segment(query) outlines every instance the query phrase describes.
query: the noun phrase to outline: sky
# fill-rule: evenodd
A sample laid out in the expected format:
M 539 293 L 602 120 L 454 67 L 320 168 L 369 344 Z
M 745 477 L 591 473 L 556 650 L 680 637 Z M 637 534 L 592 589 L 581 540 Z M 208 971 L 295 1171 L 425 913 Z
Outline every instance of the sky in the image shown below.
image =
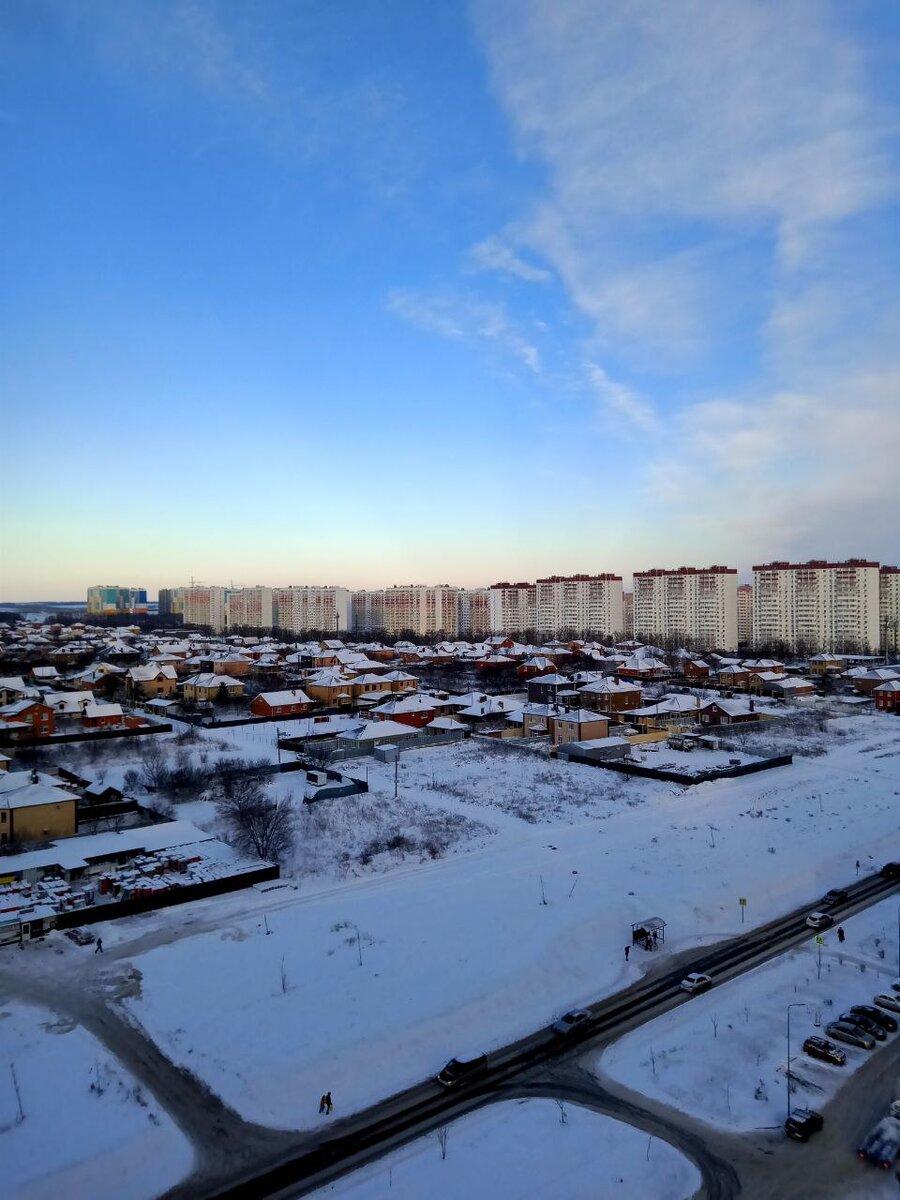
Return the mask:
M 80 598 L 88 585 L 289 584 L 485 583 L 543 575 L 726 563 L 746 577 L 753 562 L 858 556 L 897 563 L 900 546 L 900 7 L 875 0 L 656 0 L 429 0 L 91 0 L 21 0 L 0 15 L 0 131 L 3 141 L 0 316 L 0 599 Z

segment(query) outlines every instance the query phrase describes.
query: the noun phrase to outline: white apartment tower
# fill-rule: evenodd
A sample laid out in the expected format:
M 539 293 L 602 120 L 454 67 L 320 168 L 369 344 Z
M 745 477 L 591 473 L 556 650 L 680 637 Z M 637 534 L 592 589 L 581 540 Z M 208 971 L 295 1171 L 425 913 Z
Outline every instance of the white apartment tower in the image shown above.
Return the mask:
M 459 635 L 472 637 L 476 639 L 483 637 L 491 631 L 490 602 L 490 588 L 459 589 L 457 595 L 457 631 Z
M 271 630 L 273 623 L 273 591 L 271 587 L 256 586 L 237 589 L 229 592 L 226 601 L 226 624 L 229 629 Z
M 752 643 L 753 638 L 753 586 L 749 584 L 742 584 L 737 587 L 737 637 L 739 645 Z
M 321 631 L 325 633 L 336 634 L 350 629 L 350 592 L 347 588 L 330 586 L 290 586 L 273 589 L 273 625 L 297 634 L 307 631 Z
M 894 654 L 900 651 L 900 567 L 882 565 L 879 574 L 880 612 L 880 648 L 882 652 Z
M 802 563 L 775 562 L 754 566 L 753 621 L 753 640 L 756 645 L 783 643 L 792 649 L 807 652 L 870 652 L 879 646 L 881 605 L 879 564 L 862 559 L 852 559 L 836 563 L 819 560 Z
M 408 631 L 418 635 L 442 633 L 455 637 L 458 629 L 458 595 L 460 589 L 446 584 L 434 586 L 409 584 L 373 591 L 357 591 L 352 594 L 352 627 L 359 630 L 383 628 L 387 633 L 396 635 Z
M 683 567 L 671 570 L 655 569 L 634 573 L 634 623 L 635 637 L 644 641 L 664 641 L 690 643 L 699 648 L 735 649 L 738 641 L 737 620 L 737 571 L 732 568 L 716 565 L 707 568 Z
M 555 634 L 563 630 L 574 630 L 577 634 L 588 633 L 621 636 L 624 630 L 622 577 L 612 574 L 553 576 L 536 580 L 536 614 L 537 628 L 543 633 Z
M 215 632 L 220 633 L 224 631 L 226 623 L 226 589 L 222 587 L 192 587 L 184 589 L 183 608 L 183 621 L 185 625 L 195 625 L 208 626 Z
M 492 634 L 520 634 L 536 628 L 536 584 L 527 582 L 499 582 L 489 587 L 489 626 Z

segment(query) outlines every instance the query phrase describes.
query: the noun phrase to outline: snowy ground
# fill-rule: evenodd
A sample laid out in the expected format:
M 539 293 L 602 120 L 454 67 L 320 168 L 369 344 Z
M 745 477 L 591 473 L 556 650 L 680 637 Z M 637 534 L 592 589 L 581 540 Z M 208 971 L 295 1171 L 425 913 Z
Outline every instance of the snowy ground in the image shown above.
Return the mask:
M 888 717 L 866 716 L 839 721 L 827 755 L 812 755 L 761 775 L 682 788 L 651 781 L 621 780 L 595 768 L 551 764 L 526 751 L 454 745 L 403 755 L 400 780 L 403 803 L 489 826 L 462 852 L 433 861 L 428 853 L 382 850 L 366 864 L 346 866 L 341 883 L 326 873 L 303 878 L 300 895 L 270 916 L 268 937 L 259 916 L 239 917 L 233 898 L 219 911 L 233 915 L 226 928 L 190 935 L 184 915 L 156 915 L 153 924 L 172 928 L 171 943 L 135 955 L 142 993 L 127 1003 L 166 1053 L 195 1071 L 244 1116 L 290 1128 L 315 1126 L 317 1096 L 330 1087 L 341 1112 L 355 1110 L 433 1073 L 452 1055 L 491 1049 L 548 1022 L 561 1011 L 635 981 L 650 960 L 637 953 L 622 961 L 631 923 L 655 914 L 666 918 L 669 952 L 741 931 L 738 896 L 748 897 L 747 923 L 761 923 L 853 877 L 856 858 L 866 871 L 898 853 L 897 765 L 882 756 L 900 753 L 900 723 Z M 393 768 L 370 762 L 366 812 L 387 831 L 404 832 L 393 808 Z M 120 947 L 149 927 L 119 922 L 113 939 Z
M 3 1050 L 0 1084 L 0 1153 L 3 1193 L 18 1200 L 43 1200 L 53 1196 L 75 1200 L 92 1196 L 113 1196 L 118 1200 L 150 1200 L 176 1183 L 190 1171 L 193 1155 L 189 1143 L 161 1109 L 84 1029 L 46 1010 L 10 1003 L 0 1006 L 0 1040 Z M 14 1080 L 18 1084 L 24 1120 L 20 1115 Z
M 698 1170 L 672 1147 L 629 1126 L 566 1103 L 564 1125 L 558 1105 L 550 1101 L 532 1100 L 499 1104 L 457 1120 L 449 1129 L 444 1159 L 435 1133 L 313 1194 L 318 1198 L 333 1197 L 337 1200 L 361 1200 L 390 1195 L 391 1200 L 414 1200 L 437 1194 L 444 1200 L 462 1200 L 503 1194 L 506 1200 L 531 1200 L 535 1197 L 551 1197 L 555 1200 L 594 1200 L 620 1196 L 654 1200 L 687 1200 L 701 1183 Z
M 897 898 L 892 898 L 844 922 L 846 941 L 841 947 L 834 928 L 825 931 L 819 971 L 814 930 L 804 946 L 700 996 L 620 1039 L 598 1059 L 597 1071 L 718 1126 L 735 1129 L 780 1126 L 786 1109 L 786 1015 L 789 1002 L 806 1005 L 792 1010 L 792 1054 L 793 1104 L 821 1108 L 871 1053 L 840 1043 L 848 1058 L 843 1068 L 819 1062 L 801 1053 L 802 1041 L 809 1035 L 827 1036 L 824 1027 L 854 1004 L 872 1004 L 875 993 L 886 991 L 897 977 Z

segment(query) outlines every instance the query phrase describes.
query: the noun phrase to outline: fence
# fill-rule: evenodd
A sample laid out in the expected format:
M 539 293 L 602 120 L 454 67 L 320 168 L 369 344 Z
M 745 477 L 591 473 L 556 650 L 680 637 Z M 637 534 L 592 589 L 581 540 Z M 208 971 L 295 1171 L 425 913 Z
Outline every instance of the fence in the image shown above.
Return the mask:
M 153 895 L 100 904 L 59 913 L 56 919 L 57 928 L 64 929 L 134 915 L 231 892 L 249 887 L 257 883 L 280 878 L 280 867 L 274 863 L 254 870 L 216 880 L 187 885 Z
M 173 727 L 168 723 L 126 728 L 103 728 L 92 731 L 82 729 L 71 733 L 55 733 L 47 737 L 39 738 L 31 738 L 6 742 L 14 750 L 44 747 L 80 741 L 100 741 L 119 738 L 147 736 L 172 731 Z M 0 735 L 0 744 L 4 744 L 4 739 Z
M 655 779 L 687 786 L 727 778 L 739 777 L 786 765 L 792 765 L 792 755 L 784 755 L 735 766 L 688 773 L 644 766 L 619 760 L 597 760 L 576 752 L 569 752 L 568 757 L 569 761 L 598 767 L 638 777 Z

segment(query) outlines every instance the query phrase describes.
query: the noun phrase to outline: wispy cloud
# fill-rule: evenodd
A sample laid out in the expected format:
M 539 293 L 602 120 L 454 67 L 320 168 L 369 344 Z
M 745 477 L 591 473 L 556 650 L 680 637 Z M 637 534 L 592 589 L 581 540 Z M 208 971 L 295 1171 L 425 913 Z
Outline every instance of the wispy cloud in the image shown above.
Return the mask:
M 538 348 L 512 319 L 504 305 L 474 297 L 450 293 L 431 294 L 404 289 L 396 289 L 388 294 L 386 304 L 389 311 L 419 328 L 446 338 L 486 345 L 519 363 L 533 374 L 541 374 L 541 360 Z
M 864 55 L 824 4 L 801 0 L 749 5 L 740 0 L 684 0 L 676 4 L 607 5 L 580 0 L 561 5 L 548 0 L 495 0 L 472 9 L 501 100 L 522 155 L 543 164 L 549 174 L 545 195 L 516 227 L 565 281 L 575 303 L 594 320 L 602 337 L 629 332 L 655 348 L 697 346 L 696 332 L 729 294 L 720 275 L 726 257 L 742 239 L 770 238 L 772 270 L 789 272 L 817 261 L 823 230 L 867 212 L 896 194 L 896 173 L 885 144 L 892 127 L 869 92 Z
M 658 424 L 653 407 L 629 387 L 612 379 L 604 369 L 595 363 L 589 362 L 585 366 L 588 382 L 598 401 L 601 418 L 605 424 L 617 431 L 651 433 L 656 431 Z
M 551 273 L 545 269 L 530 264 L 518 255 L 498 237 L 489 237 L 470 248 L 466 265 L 470 271 L 494 271 L 519 278 L 528 282 L 546 282 L 552 278 Z

